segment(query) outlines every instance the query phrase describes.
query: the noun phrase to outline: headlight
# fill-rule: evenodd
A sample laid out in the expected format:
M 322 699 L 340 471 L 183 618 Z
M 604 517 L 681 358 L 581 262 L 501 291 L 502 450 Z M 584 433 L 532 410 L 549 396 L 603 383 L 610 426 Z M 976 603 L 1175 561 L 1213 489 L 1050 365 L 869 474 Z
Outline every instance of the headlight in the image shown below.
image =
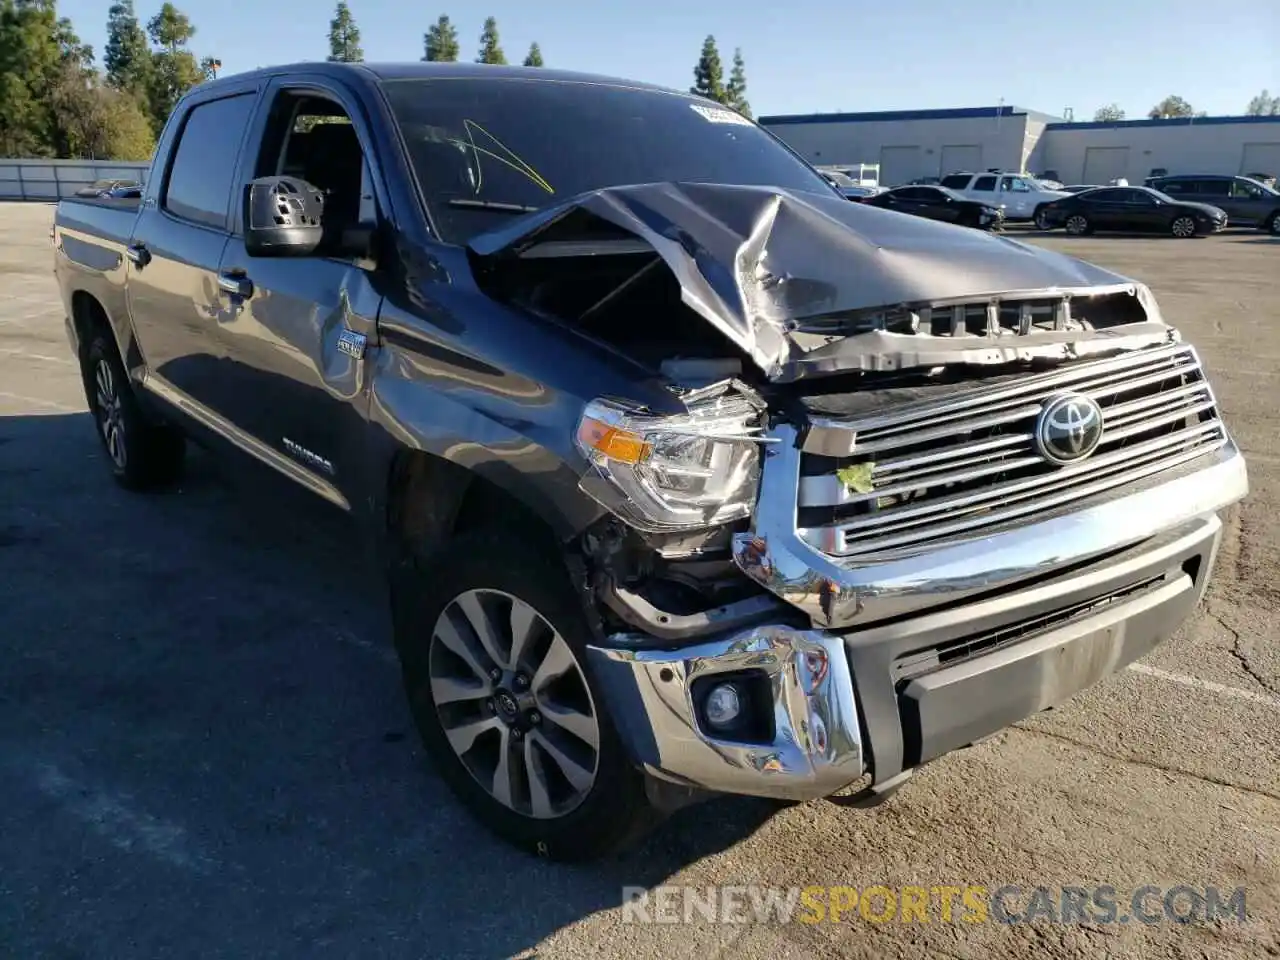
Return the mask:
M 687 414 L 669 417 L 654 417 L 602 400 L 591 402 L 580 419 L 576 444 L 593 468 L 581 481 L 583 491 L 638 529 L 657 532 L 704 528 L 747 516 L 751 512 L 760 472 L 761 410 L 741 395 L 730 394 L 690 403 Z

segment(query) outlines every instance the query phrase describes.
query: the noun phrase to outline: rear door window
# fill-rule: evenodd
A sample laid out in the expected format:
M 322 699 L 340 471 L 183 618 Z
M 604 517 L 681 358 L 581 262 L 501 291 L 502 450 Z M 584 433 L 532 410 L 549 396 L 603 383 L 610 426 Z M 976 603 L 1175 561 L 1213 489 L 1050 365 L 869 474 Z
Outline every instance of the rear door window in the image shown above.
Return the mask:
M 1196 193 L 1200 195 L 1214 197 L 1224 197 L 1229 195 L 1231 185 L 1231 181 L 1227 180 L 1205 180 L 1195 181 L 1196 185 Z
M 971 190 L 990 192 L 995 190 L 997 178 L 994 176 L 980 176 L 975 181 Z
M 953 174 L 943 178 L 941 182 L 942 186 L 952 189 L 963 190 L 967 188 L 971 178 L 969 174 Z
M 1175 197 L 1179 196 L 1192 195 L 1196 193 L 1196 185 L 1194 181 L 1180 180 L 1161 181 L 1157 186 L 1158 189 L 1165 193 Z
M 240 146 L 255 104 L 256 94 L 247 93 L 199 104 L 191 110 L 181 132 L 169 171 L 162 203 L 165 210 L 186 220 L 225 230 L 232 184 L 235 177 Z

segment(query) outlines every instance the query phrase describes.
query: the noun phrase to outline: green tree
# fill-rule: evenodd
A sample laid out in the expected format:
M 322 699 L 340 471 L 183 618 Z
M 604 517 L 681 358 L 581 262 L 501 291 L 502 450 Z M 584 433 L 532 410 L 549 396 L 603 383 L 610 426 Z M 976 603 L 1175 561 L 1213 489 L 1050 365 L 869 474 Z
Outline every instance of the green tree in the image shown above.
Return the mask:
M 136 17 L 132 0 L 118 0 L 108 10 L 107 39 L 104 56 L 104 65 L 107 82 L 116 89 L 128 92 L 141 100 L 145 100 L 152 72 L 151 53 L 145 32 Z
M 1149 112 L 1148 116 L 1152 119 L 1194 117 L 1196 113 L 1191 105 L 1181 97 L 1174 95 L 1170 95 L 1154 106 Z
M 528 53 L 522 64 L 527 67 L 543 67 L 544 63 L 540 48 L 538 43 L 534 41 L 531 45 Z
M 1126 115 L 1124 110 L 1114 103 L 1112 103 L 1099 108 L 1095 113 L 1094 118 L 1094 122 L 1111 122 L 1124 120 Z
M 1280 96 L 1271 96 L 1265 88 L 1261 93 L 1251 99 L 1245 111 L 1246 115 L 1255 116 L 1280 116 Z
M 689 92 L 720 103 L 725 103 L 727 95 L 723 75 L 723 67 L 714 36 L 708 35 L 704 41 L 700 57 L 694 70 L 695 83 Z
M 189 18 L 175 7 L 172 3 L 165 2 L 160 10 L 148 23 L 147 29 L 153 43 L 160 47 L 166 52 L 173 54 L 180 52 L 192 38 L 196 31 Z
M 503 65 L 508 62 L 500 45 L 499 35 L 496 18 L 490 16 L 485 19 L 480 40 L 480 51 L 477 59 L 477 63 Z
M 121 160 L 147 160 L 154 149 L 154 138 L 150 121 L 136 98 L 130 94 L 104 84 L 96 73 L 76 75 L 72 70 L 66 70 L 62 82 L 53 92 L 52 103 L 65 144 L 62 156 L 77 158 Z
M 730 77 L 726 89 L 726 96 L 725 103 L 739 113 L 748 118 L 752 117 L 750 105 L 746 97 L 746 88 L 745 65 L 740 49 L 735 49 Z
M 177 102 L 187 91 L 201 82 L 204 78 L 197 57 L 186 45 L 197 32 L 188 17 L 167 1 L 147 25 L 148 35 L 157 49 L 152 51 L 148 102 L 153 128 L 157 131 L 162 129 Z
M 37 157 L 63 155 L 68 148 L 68 136 L 55 105 L 54 93 L 64 82 L 84 83 L 92 70 L 92 50 L 77 37 L 68 19 L 58 19 L 55 0 L 0 0 L 0 154 Z
M 456 62 L 461 54 L 457 31 L 447 15 L 441 15 L 424 36 L 424 61 L 441 62 Z
M 364 60 L 364 53 L 360 46 L 360 32 L 346 2 L 339 0 L 335 9 L 335 15 L 330 21 L 329 44 L 330 48 L 329 61 L 346 62 L 359 62 Z

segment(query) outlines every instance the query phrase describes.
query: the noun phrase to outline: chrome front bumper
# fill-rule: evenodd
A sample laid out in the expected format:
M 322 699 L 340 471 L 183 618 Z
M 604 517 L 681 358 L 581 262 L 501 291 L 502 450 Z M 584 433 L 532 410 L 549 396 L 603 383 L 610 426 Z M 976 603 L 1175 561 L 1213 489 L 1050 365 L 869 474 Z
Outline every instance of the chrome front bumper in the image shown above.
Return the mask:
M 889 561 L 840 560 L 810 547 L 797 533 L 796 502 L 800 456 L 794 429 L 785 425 L 777 431 L 779 442 L 768 446 L 753 530 L 734 536 L 733 548 L 736 564 L 757 583 L 799 609 L 817 626 L 837 629 L 920 612 L 930 606 L 1033 581 L 1184 524 L 1214 514 L 1243 498 L 1249 490 L 1244 457 L 1232 442 L 1195 461 L 1186 471 L 1171 478 L 1156 477 L 1089 506 L 1072 508 L 996 532 Z
M 853 683 L 841 638 L 831 634 L 771 624 L 678 650 L 626 649 L 634 638 L 614 637 L 617 646 L 589 648 L 593 673 L 604 686 L 613 719 L 636 762 L 652 774 L 677 783 L 713 791 L 781 798 L 805 798 L 829 795 L 862 776 L 865 768 Z M 695 681 L 718 674 L 736 674 L 751 670 L 764 671 L 769 681 L 774 732 L 771 743 L 738 743 L 713 737 L 698 721 L 692 692 Z
M 900 614 L 888 621 L 835 631 L 773 624 L 738 631 L 687 647 L 655 649 L 652 637 L 621 634 L 588 652 L 615 724 L 638 766 L 667 781 L 714 791 L 801 800 L 830 795 L 861 779 L 873 788 L 895 783 L 904 772 L 1055 705 L 1144 655 L 1176 631 L 1194 611 L 1211 576 L 1223 530 L 1217 511 L 1246 495 L 1247 481 L 1242 457 L 1232 445 L 1211 455 L 1197 472 L 1131 492 L 1106 503 L 886 566 L 850 568 L 813 560 L 814 553 L 777 514 L 760 516 L 768 546 L 743 568 L 818 622 L 848 623 L 873 604 L 877 616 Z M 710 734 L 693 692 L 700 678 L 758 670 L 768 677 L 773 734 L 764 742 L 734 742 Z M 766 471 L 765 485 L 785 481 L 785 472 Z M 931 610 L 940 600 L 969 599 Z

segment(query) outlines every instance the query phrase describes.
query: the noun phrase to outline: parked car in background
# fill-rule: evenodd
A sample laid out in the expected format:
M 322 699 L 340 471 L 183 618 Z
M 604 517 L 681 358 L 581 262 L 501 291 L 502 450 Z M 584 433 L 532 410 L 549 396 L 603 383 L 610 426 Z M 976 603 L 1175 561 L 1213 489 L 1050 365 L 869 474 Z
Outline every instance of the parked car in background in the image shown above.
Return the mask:
M 1223 175 L 1174 175 L 1147 179 L 1147 185 L 1173 198 L 1193 202 L 1208 203 L 1225 211 L 1231 226 L 1254 226 L 1280 236 L 1280 192 L 1250 177 Z
M 941 181 L 941 178 L 936 176 L 921 176 L 910 181 L 905 185 L 939 185 Z
M 114 196 L 121 197 L 136 198 L 141 195 L 141 185 L 137 180 L 119 179 L 101 179 L 75 191 L 75 196 L 82 198 L 94 198 Z
M 874 206 L 935 220 L 986 230 L 995 229 L 1002 225 L 1004 217 L 1000 208 L 992 204 L 967 199 L 951 190 L 938 186 L 908 185 L 890 189 L 863 201 L 867 205 Z
M 1062 225 L 1069 234 L 1080 235 L 1103 231 L 1166 233 L 1181 239 L 1221 231 L 1227 225 L 1227 214 L 1219 208 L 1206 204 L 1178 201 L 1150 187 L 1102 187 L 1066 197 L 1047 205 L 1041 213 L 1047 229 Z
M 1006 173 L 983 173 L 959 172 L 942 177 L 941 186 L 955 191 L 968 199 L 990 204 L 1003 210 L 1005 221 L 1035 221 L 1037 225 L 1044 229 L 1038 218 L 1038 213 L 1044 205 L 1067 196 L 1065 192 L 1045 189 L 1039 181 L 1032 177 Z
M 820 171 L 825 179 L 830 183 L 847 199 L 860 202 L 881 192 L 885 189 L 878 186 L 859 184 L 845 174 L 835 171 Z
M 1102 185 L 1096 184 L 1078 184 L 1074 185 L 1067 185 L 1062 187 L 1062 191 L 1066 193 L 1076 194 L 1085 191 L 1099 188 Z

